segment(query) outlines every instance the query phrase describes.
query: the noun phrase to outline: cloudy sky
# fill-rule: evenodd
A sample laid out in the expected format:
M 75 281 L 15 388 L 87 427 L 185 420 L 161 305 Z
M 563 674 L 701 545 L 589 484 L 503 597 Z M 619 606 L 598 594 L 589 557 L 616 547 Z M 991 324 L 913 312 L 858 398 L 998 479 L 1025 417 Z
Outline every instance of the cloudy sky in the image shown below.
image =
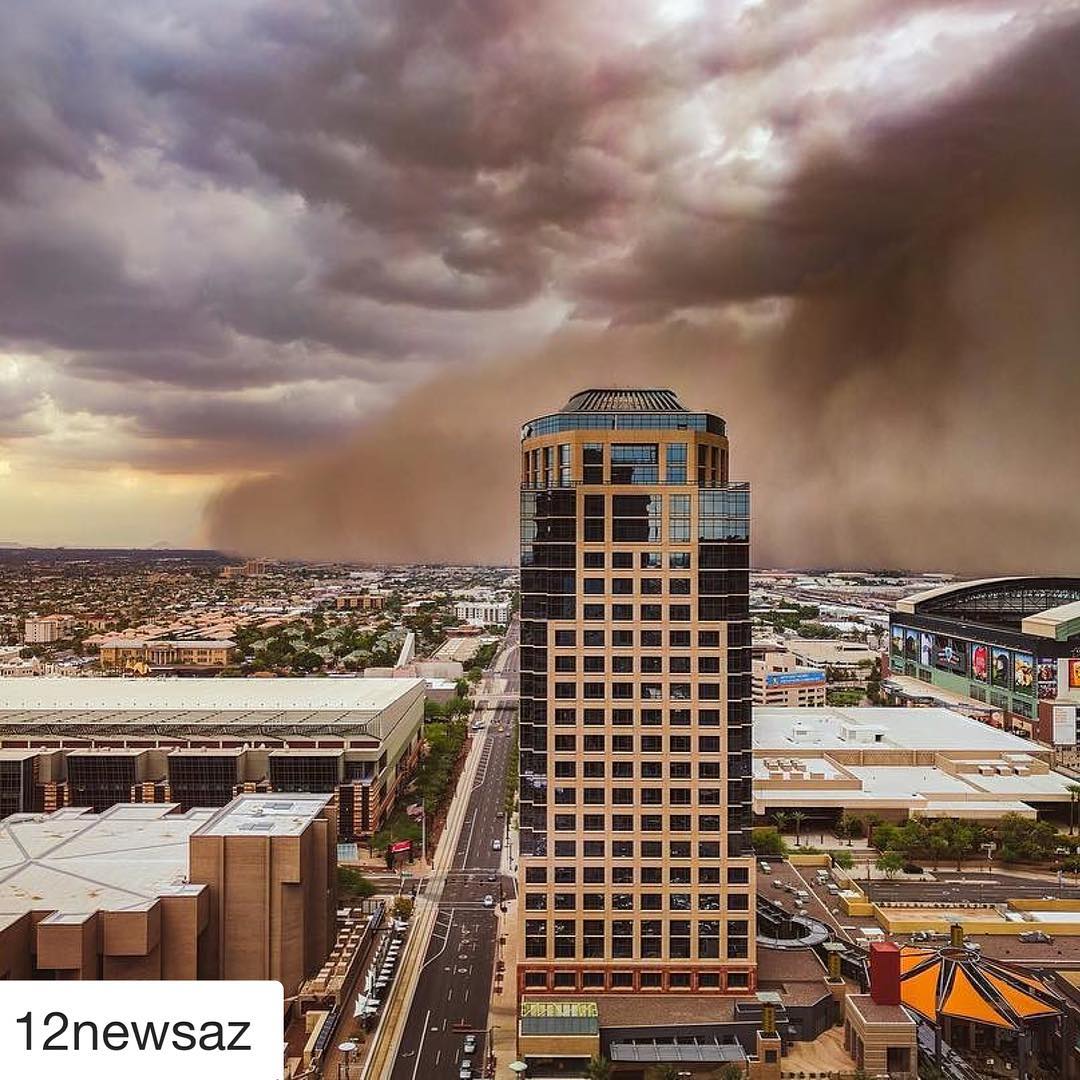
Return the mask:
M 0 13 L 0 541 L 99 545 L 209 543 L 272 554 L 366 558 L 513 559 L 516 429 L 523 416 L 555 409 L 580 383 L 665 383 L 730 420 L 735 468 L 758 485 L 759 560 L 1035 569 L 1068 564 L 1080 522 L 1077 346 L 1080 324 L 1080 15 L 1075 2 L 982 0 L 471 0 L 112 0 L 107 4 L 27 0 Z

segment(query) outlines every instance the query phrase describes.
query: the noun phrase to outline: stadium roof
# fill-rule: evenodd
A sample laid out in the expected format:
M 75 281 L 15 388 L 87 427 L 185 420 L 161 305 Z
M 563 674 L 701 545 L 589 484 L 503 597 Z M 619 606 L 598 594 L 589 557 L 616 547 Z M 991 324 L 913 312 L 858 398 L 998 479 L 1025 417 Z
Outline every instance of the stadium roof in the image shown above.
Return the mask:
M 673 390 L 656 388 L 642 389 L 588 389 L 575 394 L 560 411 L 565 413 L 574 412 L 688 412 Z
M 1074 577 L 1006 577 L 948 584 L 898 600 L 895 606 L 898 613 L 937 616 L 994 628 L 1003 628 L 1063 640 L 1080 631 L 1080 578 Z

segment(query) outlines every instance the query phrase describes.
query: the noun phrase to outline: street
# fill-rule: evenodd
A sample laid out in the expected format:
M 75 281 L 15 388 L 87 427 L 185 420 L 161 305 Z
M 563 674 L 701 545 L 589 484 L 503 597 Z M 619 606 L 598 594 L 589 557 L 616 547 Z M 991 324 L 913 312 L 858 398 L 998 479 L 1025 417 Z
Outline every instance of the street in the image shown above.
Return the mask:
M 492 848 L 494 840 L 506 841 L 507 823 L 504 816 L 505 786 L 517 696 L 517 621 L 510 626 L 505 647 L 497 656 L 493 672 L 485 679 L 486 708 L 476 710 L 487 722 L 479 737 L 485 740 L 478 770 L 472 785 L 454 857 L 446 874 L 432 933 L 391 1076 L 393 1080 L 415 1080 L 419 1077 L 458 1076 L 465 1032 L 454 1028 L 464 1026 L 476 1033 L 477 1049 L 472 1058 L 474 1075 L 481 1076 L 487 1045 L 486 1022 L 497 951 L 497 916 L 500 897 L 513 895 L 513 875 L 499 873 L 503 852 Z M 483 901 L 490 894 L 495 906 L 486 908 Z

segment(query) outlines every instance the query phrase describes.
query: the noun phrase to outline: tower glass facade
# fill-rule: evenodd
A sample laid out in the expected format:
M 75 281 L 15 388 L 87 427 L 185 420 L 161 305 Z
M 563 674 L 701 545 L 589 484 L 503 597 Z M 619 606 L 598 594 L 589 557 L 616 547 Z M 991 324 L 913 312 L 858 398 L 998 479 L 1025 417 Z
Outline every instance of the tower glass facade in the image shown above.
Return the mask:
M 748 607 L 750 487 L 728 480 L 728 443 L 721 418 L 690 411 L 668 390 L 589 390 L 575 396 L 561 412 L 533 420 L 521 431 L 521 618 L 519 948 L 518 987 L 521 993 L 691 992 L 744 993 L 754 987 L 754 863 L 751 850 L 751 647 Z

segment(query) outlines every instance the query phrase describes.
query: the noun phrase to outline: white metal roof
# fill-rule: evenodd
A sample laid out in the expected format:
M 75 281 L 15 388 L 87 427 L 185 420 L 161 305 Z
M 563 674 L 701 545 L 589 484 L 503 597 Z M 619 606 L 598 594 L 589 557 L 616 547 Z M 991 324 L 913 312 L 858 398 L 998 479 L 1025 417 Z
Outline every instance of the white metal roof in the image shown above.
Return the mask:
M 156 711 L 179 712 L 247 711 L 318 711 L 379 713 L 424 683 L 421 679 L 305 678 L 130 678 L 91 677 L 81 678 L 0 678 L 0 710 L 35 711 Z
M 857 733 L 860 728 L 884 728 L 878 746 L 906 749 L 933 750 L 1019 752 L 1031 753 L 1040 749 L 1037 745 L 945 708 L 901 707 L 840 708 L 836 707 L 766 707 L 754 708 L 753 745 L 755 753 L 783 754 L 799 748 L 820 750 L 865 749 L 875 744 L 856 742 L 844 737 L 844 729 Z M 803 734 L 795 735 L 796 723 Z

